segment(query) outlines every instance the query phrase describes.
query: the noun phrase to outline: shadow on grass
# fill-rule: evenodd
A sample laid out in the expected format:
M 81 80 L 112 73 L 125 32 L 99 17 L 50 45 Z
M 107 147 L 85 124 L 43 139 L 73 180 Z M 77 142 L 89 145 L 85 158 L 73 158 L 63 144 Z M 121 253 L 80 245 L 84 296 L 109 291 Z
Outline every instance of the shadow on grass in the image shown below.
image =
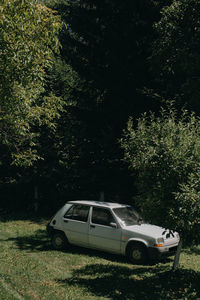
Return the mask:
M 152 299 L 199 299 L 200 293 L 200 288 L 199 284 L 200 280 L 200 273 L 188 270 L 180 270 L 176 272 L 173 272 L 165 267 L 159 265 L 155 267 L 143 267 L 132 268 L 124 266 L 112 265 L 94 264 L 92 265 L 88 265 L 80 269 L 74 271 L 70 279 L 69 278 L 62 280 L 59 279 L 55 281 L 61 285 L 74 286 L 79 286 L 86 289 L 89 292 L 98 297 L 106 297 L 117 300 Z
M 46 251 L 51 250 L 51 246 L 50 241 L 45 230 L 37 230 L 34 235 L 22 236 L 17 236 L 19 237 L 5 239 L 0 241 L 8 242 L 10 241 L 14 243 L 20 250 L 33 251 Z
M 190 248 L 184 249 L 184 251 L 186 254 L 199 255 L 200 255 L 200 248 L 198 247 L 194 247 Z
M 48 221 L 50 217 L 48 216 L 39 215 L 31 213 L 23 212 L 25 213 L 16 213 L 12 212 L 8 213 L 4 213 L 0 212 L 0 222 L 7 223 L 5 222 L 16 221 L 29 221 L 40 224 L 46 224 Z

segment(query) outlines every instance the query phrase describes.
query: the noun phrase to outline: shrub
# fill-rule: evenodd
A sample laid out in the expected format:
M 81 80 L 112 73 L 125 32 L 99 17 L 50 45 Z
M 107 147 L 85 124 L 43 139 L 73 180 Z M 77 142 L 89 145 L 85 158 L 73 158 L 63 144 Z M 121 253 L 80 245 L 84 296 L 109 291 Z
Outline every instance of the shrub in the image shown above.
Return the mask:
M 193 114 L 183 109 L 179 115 L 173 105 L 169 105 L 167 109 L 162 108 L 158 117 L 153 112 L 148 117 L 145 113 L 137 122 L 137 128 L 134 130 L 133 119 L 129 119 L 127 128 L 121 141 L 121 144 L 125 154 L 125 159 L 128 163 L 130 168 L 136 172 L 137 176 L 137 187 L 138 189 L 137 202 L 146 218 L 166 228 L 177 230 L 183 238 L 183 240 L 188 246 L 192 243 L 199 243 L 200 239 L 200 118 Z

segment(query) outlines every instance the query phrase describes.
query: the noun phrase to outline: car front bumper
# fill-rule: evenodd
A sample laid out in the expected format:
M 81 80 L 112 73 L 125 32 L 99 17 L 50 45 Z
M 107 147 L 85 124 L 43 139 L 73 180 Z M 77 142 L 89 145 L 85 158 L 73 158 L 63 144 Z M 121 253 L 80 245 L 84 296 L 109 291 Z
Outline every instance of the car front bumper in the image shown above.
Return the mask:
M 148 253 L 149 259 L 155 259 L 163 257 L 170 256 L 175 254 L 177 250 L 178 244 L 175 245 L 170 247 L 149 247 L 148 249 Z

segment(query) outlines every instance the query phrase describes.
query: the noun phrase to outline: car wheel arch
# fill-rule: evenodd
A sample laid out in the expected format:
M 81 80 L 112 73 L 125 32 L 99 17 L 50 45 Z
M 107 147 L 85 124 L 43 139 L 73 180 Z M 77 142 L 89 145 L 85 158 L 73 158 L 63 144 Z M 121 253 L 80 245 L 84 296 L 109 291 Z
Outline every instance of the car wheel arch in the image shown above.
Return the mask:
M 130 240 L 126 247 L 125 253 L 127 258 L 133 263 L 140 263 L 145 262 L 148 258 L 148 254 L 147 245 L 142 241 L 135 240 L 131 240 L 131 242 Z M 141 252 L 143 253 L 141 259 L 138 259 L 138 261 L 132 258 L 131 251 L 131 250 L 135 247 L 142 250 Z
M 127 252 L 130 248 L 132 245 L 140 245 L 144 247 L 146 250 L 148 247 L 148 246 L 146 242 L 142 240 L 136 239 L 133 239 L 129 240 L 126 246 L 125 252 L 127 255 Z

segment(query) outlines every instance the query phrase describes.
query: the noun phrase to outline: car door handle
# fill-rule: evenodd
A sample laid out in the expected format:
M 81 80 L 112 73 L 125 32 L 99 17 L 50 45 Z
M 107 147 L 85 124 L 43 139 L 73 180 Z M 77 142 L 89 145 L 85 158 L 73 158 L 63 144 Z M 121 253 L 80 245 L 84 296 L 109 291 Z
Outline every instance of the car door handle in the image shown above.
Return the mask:
M 90 228 L 95 228 L 95 225 L 90 225 Z
M 65 223 L 68 223 L 68 220 L 64 220 Z

